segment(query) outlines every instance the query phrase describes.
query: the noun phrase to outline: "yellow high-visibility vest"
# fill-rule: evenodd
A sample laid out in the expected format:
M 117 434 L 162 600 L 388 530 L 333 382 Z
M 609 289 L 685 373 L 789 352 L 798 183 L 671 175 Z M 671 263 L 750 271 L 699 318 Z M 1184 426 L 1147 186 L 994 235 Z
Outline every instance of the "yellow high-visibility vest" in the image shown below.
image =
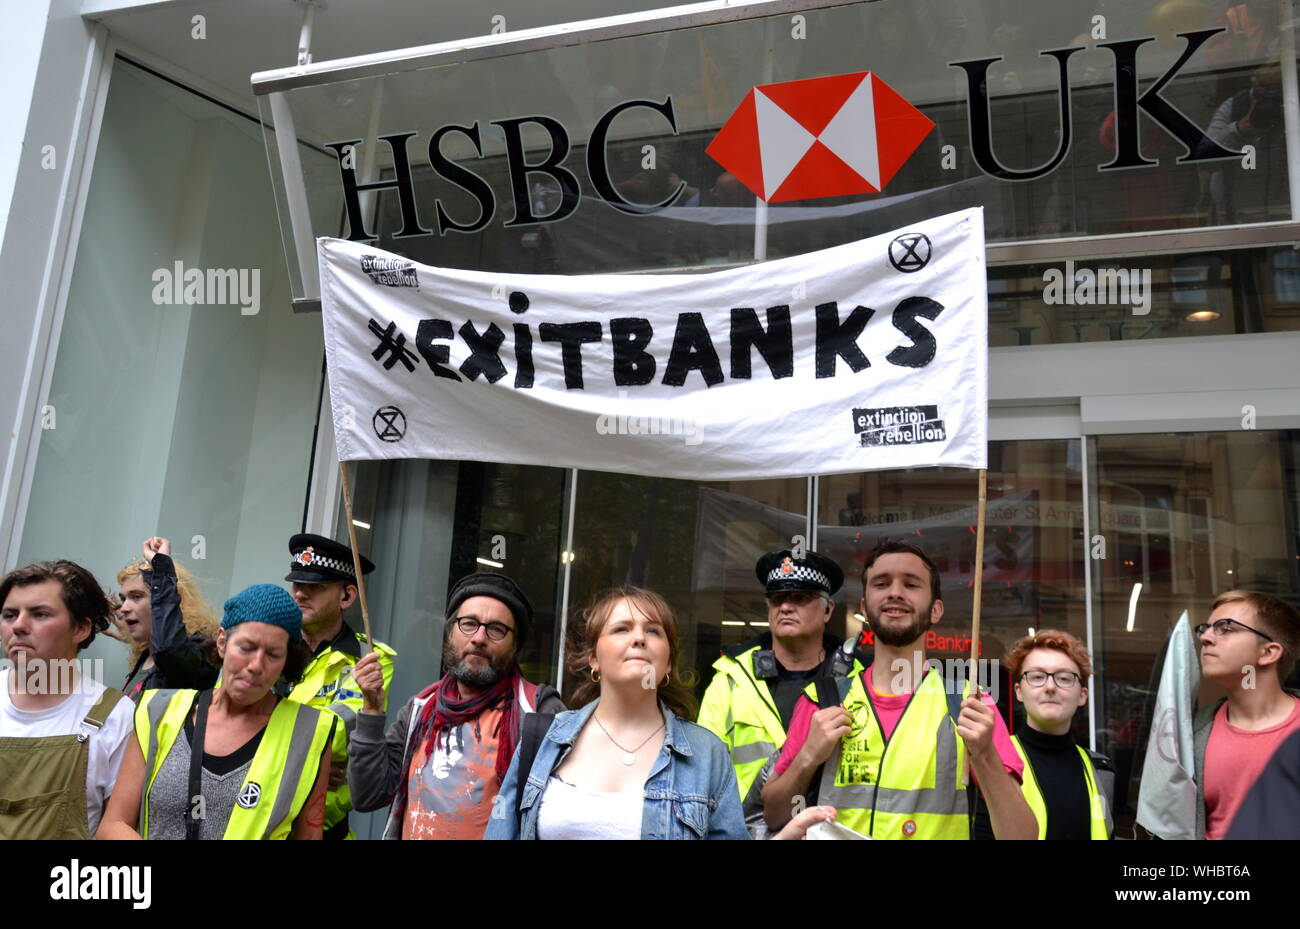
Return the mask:
M 1098 786 L 1095 769 L 1087 752 L 1083 747 L 1075 745 L 1081 757 L 1089 798 L 1090 822 L 1090 840 L 1108 840 L 1111 836 L 1111 824 L 1108 806 Z M 1022 793 L 1038 824 L 1038 839 L 1046 839 L 1048 813 L 1046 804 L 1028 756 L 1022 745 L 1018 736 L 1012 736 L 1012 742 L 1018 754 L 1024 763 L 1024 776 L 1022 782 Z
M 329 710 L 340 718 L 341 724 L 336 728 L 332 746 L 332 766 L 346 771 L 348 738 L 355 726 L 356 715 L 362 710 L 363 696 L 351 675 L 355 666 L 365 652 L 364 634 L 352 633 L 357 643 L 355 649 L 328 648 L 313 657 L 299 682 L 289 694 L 289 699 L 317 709 Z M 326 832 L 345 820 L 352 809 L 349 784 L 345 783 L 327 793 L 324 826 Z M 378 655 L 383 679 L 385 712 L 393 674 L 395 650 L 376 640 L 373 648 Z M 356 839 L 349 827 L 345 839 Z
M 951 715 L 943 677 L 930 668 L 910 700 L 887 742 L 864 685 L 864 673 L 855 673 L 842 703 L 852 718 L 851 731 L 843 737 L 823 767 L 817 802 L 837 807 L 837 821 L 854 830 L 877 839 L 970 839 L 970 826 L 967 793 L 962 782 L 967 753 Z M 816 685 L 810 685 L 804 693 L 816 702 Z
M 786 733 L 767 683 L 754 674 L 753 658 L 762 645 L 758 644 L 734 657 L 724 654 L 713 665 L 716 672 L 701 702 L 696 722 L 719 737 L 728 749 L 735 772 L 742 806 L 747 818 L 762 811 L 761 788 L 758 778 L 768 760 L 776 754 L 785 742 Z
M 251 798 L 251 804 L 236 803 L 222 839 L 287 839 L 318 778 L 321 759 L 338 721 L 333 714 L 280 699 L 272 713 L 240 791 L 241 797 Z M 150 794 L 156 777 L 178 736 L 182 735 L 197 693 L 193 690 L 146 690 L 135 713 L 135 733 L 145 758 L 146 782 L 142 792 L 139 822 L 141 837 L 149 839 L 148 811 Z

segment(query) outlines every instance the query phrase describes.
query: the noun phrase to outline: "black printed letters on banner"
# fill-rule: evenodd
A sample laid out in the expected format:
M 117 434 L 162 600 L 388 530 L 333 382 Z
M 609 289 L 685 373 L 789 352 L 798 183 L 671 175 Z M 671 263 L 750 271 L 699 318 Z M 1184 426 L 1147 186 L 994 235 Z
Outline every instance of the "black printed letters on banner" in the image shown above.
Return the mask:
M 450 347 L 446 345 L 433 345 L 434 340 L 450 340 L 452 336 L 452 327 L 449 321 L 437 319 L 424 319 L 418 324 L 416 335 L 416 347 L 435 375 L 457 381 L 462 378 L 446 366 L 449 360 Z
M 642 386 L 651 382 L 654 376 L 657 364 L 655 358 L 643 349 L 653 337 L 653 329 L 649 321 L 643 318 L 614 318 L 609 322 L 614 351 L 613 364 L 615 386 Z
M 753 308 L 741 307 L 731 309 L 731 378 L 736 379 L 751 379 L 751 348 L 757 348 L 775 380 L 793 376 L 793 340 L 789 305 L 777 305 L 766 309 L 767 327 L 765 332 Z
M 875 311 L 859 304 L 841 324 L 839 318 L 837 302 L 832 302 L 816 305 L 816 377 L 823 378 L 836 376 L 836 356 L 843 358 L 854 373 L 869 367 L 870 363 L 857 344 L 857 340 Z
M 495 323 L 490 324 L 486 332 L 481 337 L 476 331 L 471 321 L 466 321 L 458 331 L 466 345 L 470 348 L 472 355 L 462 363 L 459 370 L 472 382 L 482 373 L 491 384 L 506 376 L 507 372 L 499 356 L 499 349 L 505 338 L 504 333 Z
M 886 357 L 887 362 L 903 367 L 918 368 L 928 365 L 934 359 L 937 349 L 937 344 L 932 333 L 917 321 L 917 316 L 933 321 L 943 309 L 942 305 L 928 298 L 920 297 L 911 297 L 902 300 L 892 314 L 892 324 L 914 342 L 912 346 L 906 347 L 900 346 L 891 351 Z
M 597 390 L 612 377 L 614 387 L 650 386 L 661 369 L 660 383 L 670 387 L 687 387 L 691 372 L 698 372 L 706 387 L 716 386 L 726 379 L 715 340 L 726 337 L 729 344 L 729 376 L 737 381 L 754 379 L 753 357 L 756 350 L 772 380 L 793 377 L 795 365 L 792 310 L 782 303 L 765 308 L 766 326 L 753 307 L 731 307 L 728 332 L 711 333 L 702 312 L 680 312 L 665 361 L 663 337 L 656 342 L 656 329 L 645 317 L 616 317 L 608 320 L 612 354 L 611 370 L 597 372 Z M 512 373 L 506 364 L 514 355 L 514 389 L 535 387 L 535 352 L 545 350 L 535 344 L 533 327 L 527 323 L 512 323 L 513 344 L 507 344 L 507 330 L 490 321 L 482 331 L 473 320 L 466 320 L 456 329 L 448 319 L 425 318 L 416 324 L 415 349 L 434 375 L 446 380 L 497 383 Z M 836 300 L 815 305 L 814 376 L 825 379 L 839 375 L 838 362 L 842 359 L 853 374 L 872 367 L 861 341 L 876 310 L 858 304 L 842 321 Z M 929 297 L 914 296 L 903 299 L 892 312 L 891 325 L 912 343 L 892 346 L 883 360 L 902 368 L 922 368 L 931 363 L 939 351 L 935 335 L 922 320 L 934 321 L 945 307 Z M 597 319 L 563 323 L 541 322 L 536 329 L 541 343 L 558 343 L 566 390 L 586 389 L 583 344 L 603 342 L 605 325 Z M 399 365 L 413 373 L 419 360 L 394 322 L 385 326 L 370 318 L 367 329 L 379 342 L 370 355 L 387 371 Z M 458 338 L 468 350 L 468 357 L 453 371 L 450 343 Z M 524 308 L 526 298 L 514 302 Z
M 718 355 L 700 313 L 680 313 L 678 319 L 678 324 L 664 377 L 663 383 L 670 386 L 683 386 L 689 371 L 698 369 L 704 378 L 706 385 L 711 387 L 723 381 L 724 377 Z
M 562 347 L 562 359 L 565 378 L 566 389 L 584 389 L 581 347 L 582 343 L 602 341 L 602 328 L 600 323 L 594 321 L 562 324 L 542 323 L 539 328 L 541 340 L 545 342 L 560 342 Z

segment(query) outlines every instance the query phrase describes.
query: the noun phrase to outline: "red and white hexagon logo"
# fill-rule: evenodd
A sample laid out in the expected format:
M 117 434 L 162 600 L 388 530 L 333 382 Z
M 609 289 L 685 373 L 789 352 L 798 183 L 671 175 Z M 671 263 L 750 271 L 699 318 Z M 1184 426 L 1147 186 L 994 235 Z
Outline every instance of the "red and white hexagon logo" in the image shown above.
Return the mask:
M 754 86 L 705 151 L 765 202 L 774 202 L 881 192 L 933 128 L 935 124 L 871 71 Z

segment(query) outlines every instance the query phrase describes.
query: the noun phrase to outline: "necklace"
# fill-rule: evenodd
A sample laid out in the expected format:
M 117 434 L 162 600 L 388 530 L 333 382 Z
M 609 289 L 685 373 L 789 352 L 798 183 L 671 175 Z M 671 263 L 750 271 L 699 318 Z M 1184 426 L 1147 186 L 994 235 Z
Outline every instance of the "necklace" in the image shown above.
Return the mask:
M 635 749 L 629 750 L 618 743 L 593 713 L 592 717 L 602 731 L 607 737 L 619 750 L 623 752 L 622 763 L 628 767 L 636 763 L 636 753 L 642 747 L 662 729 L 664 728 L 664 723 L 661 719 L 660 725 L 653 730 Z

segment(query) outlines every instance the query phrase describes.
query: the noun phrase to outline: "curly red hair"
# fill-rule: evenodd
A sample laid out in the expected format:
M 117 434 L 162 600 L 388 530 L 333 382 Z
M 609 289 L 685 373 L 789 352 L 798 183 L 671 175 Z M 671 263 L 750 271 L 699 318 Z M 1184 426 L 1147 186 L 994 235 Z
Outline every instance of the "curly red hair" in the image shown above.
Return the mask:
M 1029 653 L 1036 649 L 1049 649 L 1062 652 L 1074 662 L 1078 668 L 1085 687 L 1092 673 L 1091 661 L 1087 650 L 1079 639 L 1070 633 L 1061 630 L 1045 629 L 1034 635 L 1025 637 L 1014 643 L 1005 658 L 1005 663 L 1013 679 L 1018 678 L 1022 664 Z

